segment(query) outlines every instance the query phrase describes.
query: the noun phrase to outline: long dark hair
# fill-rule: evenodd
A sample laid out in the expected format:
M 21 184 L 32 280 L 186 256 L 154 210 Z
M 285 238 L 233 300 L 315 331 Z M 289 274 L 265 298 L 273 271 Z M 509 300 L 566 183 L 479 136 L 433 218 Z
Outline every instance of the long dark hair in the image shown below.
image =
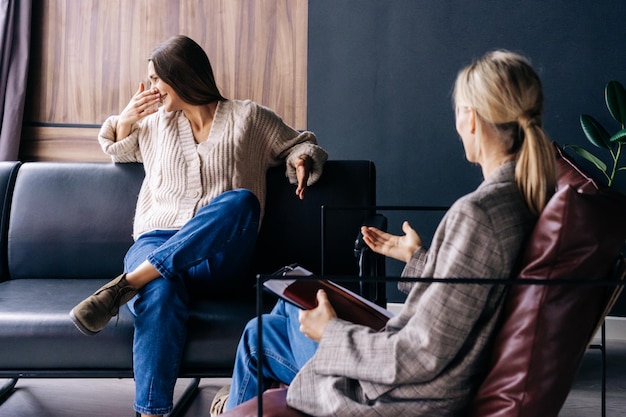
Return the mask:
M 155 48 L 148 59 L 152 62 L 157 76 L 166 83 L 171 86 L 181 99 L 190 104 L 199 105 L 206 104 L 217 101 L 225 100 L 217 87 L 211 65 L 207 55 L 200 45 L 188 37 L 180 35 L 172 37 Z

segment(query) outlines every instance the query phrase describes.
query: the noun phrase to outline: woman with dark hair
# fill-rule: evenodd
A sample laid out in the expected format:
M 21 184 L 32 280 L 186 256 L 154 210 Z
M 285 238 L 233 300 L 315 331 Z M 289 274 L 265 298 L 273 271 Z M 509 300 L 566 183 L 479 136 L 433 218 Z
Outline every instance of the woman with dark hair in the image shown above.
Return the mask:
M 98 334 L 126 302 L 136 318 L 133 349 L 134 375 L 136 383 L 135 410 L 145 416 L 162 415 L 171 412 L 174 387 L 186 338 L 187 302 L 191 289 L 210 288 L 211 280 L 241 275 L 252 255 L 263 214 L 266 172 L 269 167 L 286 161 L 287 175 L 296 186 L 295 194 L 302 199 L 306 188 L 318 179 L 327 156 L 311 132 L 299 132 L 288 126 L 272 111 L 253 102 L 224 99 L 217 88 L 208 56 L 197 43 L 185 36 L 176 36 L 159 45 L 148 58 L 148 71 L 151 87 L 146 90 L 143 82 L 120 115 L 108 117 L 98 134 L 101 147 L 116 163 L 143 162 L 146 175 L 139 194 L 133 226 L 134 243 L 126 254 L 123 273 L 72 309 L 70 315 L 77 328 L 86 335 Z

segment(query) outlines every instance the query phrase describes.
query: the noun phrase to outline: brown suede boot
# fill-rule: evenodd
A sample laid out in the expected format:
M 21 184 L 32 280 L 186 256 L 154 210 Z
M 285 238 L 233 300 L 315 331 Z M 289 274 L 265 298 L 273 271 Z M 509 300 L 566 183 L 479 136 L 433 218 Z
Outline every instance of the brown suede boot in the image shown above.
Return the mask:
M 95 293 L 84 300 L 71 310 L 70 317 L 77 328 L 85 335 L 94 335 L 101 331 L 112 318 L 118 314 L 120 306 L 126 303 L 137 294 L 137 290 L 131 287 L 126 280 L 126 274 L 124 273 L 100 288 Z

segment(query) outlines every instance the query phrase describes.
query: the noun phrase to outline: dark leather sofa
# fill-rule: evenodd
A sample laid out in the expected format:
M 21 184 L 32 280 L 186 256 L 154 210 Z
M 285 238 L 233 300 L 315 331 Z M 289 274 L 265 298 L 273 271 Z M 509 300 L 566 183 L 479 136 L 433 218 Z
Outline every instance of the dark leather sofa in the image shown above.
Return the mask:
M 68 314 L 74 305 L 121 272 L 124 254 L 132 243 L 131 232 L 135 204 L 144 173 L 141 164 L 19 162 L 1 162 L 0 167 L 0 348 L 0 378 L 11 378 L 3 393 L 9 394 L 18 378 L 31 377 L 67 378 L 132 377 L 132 348 L 133 318 L 126 306 L 98 336 L 86 337 L 75 329 Z M 296 262 L 318 274 L 357 276 L 359 268 L 354 252 L 355 236 L 376 202 L 375 166 L 370 161 L 328 161 L 321 179 L 307 191 L 304 201 L 299 200 L 284 174 L 284 167 L 274 167 L 268 173 L 266 215 L 259 236 L 255 258 L 248 275 L 215 282 L 206 298 L 192 301 L 188 341 L 179 376 L 195 378 L 195 388 L 201 377 L 230 377 L 237 343 L 246 322 L 256 315 L 255 274 L 272 272 L 285 265 Z M 384 293 L 381 288 L 378 302 L 384 302 Z

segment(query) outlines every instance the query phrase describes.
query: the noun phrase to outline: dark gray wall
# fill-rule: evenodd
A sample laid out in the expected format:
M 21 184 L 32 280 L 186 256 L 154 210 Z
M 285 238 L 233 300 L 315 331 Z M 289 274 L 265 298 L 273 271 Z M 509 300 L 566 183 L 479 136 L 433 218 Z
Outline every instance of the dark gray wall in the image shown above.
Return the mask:
M 561 144 L 572 143 L 587 146 L 578 121 L 580 113 L 591 113 L 613 130 L 617 128 L 604 107 L 603 90 L 607 80 L 616 79 L 626 84 L 626 1 L 542 0 L 513 1 L 481 0 L 310 0 L 309 5 L 308 128 L 314 131 L 332 159 L 368 159 L 376 162 L 378 175 L 378 200 L 379 204 L 448 205 L 462 195 L 474 189 L 482 179 L 479 169 L 467 162 L 454 127 L 454 118 L 450 93 L 457 71 L 473 59 L 495 48 L 509 49 L 528 56 L 542 78 L 546 100 L 544 124 L 552 139 Z M 438 220 L 432 216 L 418 216 L 413 221 L 417 230 L 429 237 Z M 400 221 L 409 214 L 390 213 L 390 231 L 400 232 Z M 390 264 L 390 273 L 399 273 L 398 265 Z

